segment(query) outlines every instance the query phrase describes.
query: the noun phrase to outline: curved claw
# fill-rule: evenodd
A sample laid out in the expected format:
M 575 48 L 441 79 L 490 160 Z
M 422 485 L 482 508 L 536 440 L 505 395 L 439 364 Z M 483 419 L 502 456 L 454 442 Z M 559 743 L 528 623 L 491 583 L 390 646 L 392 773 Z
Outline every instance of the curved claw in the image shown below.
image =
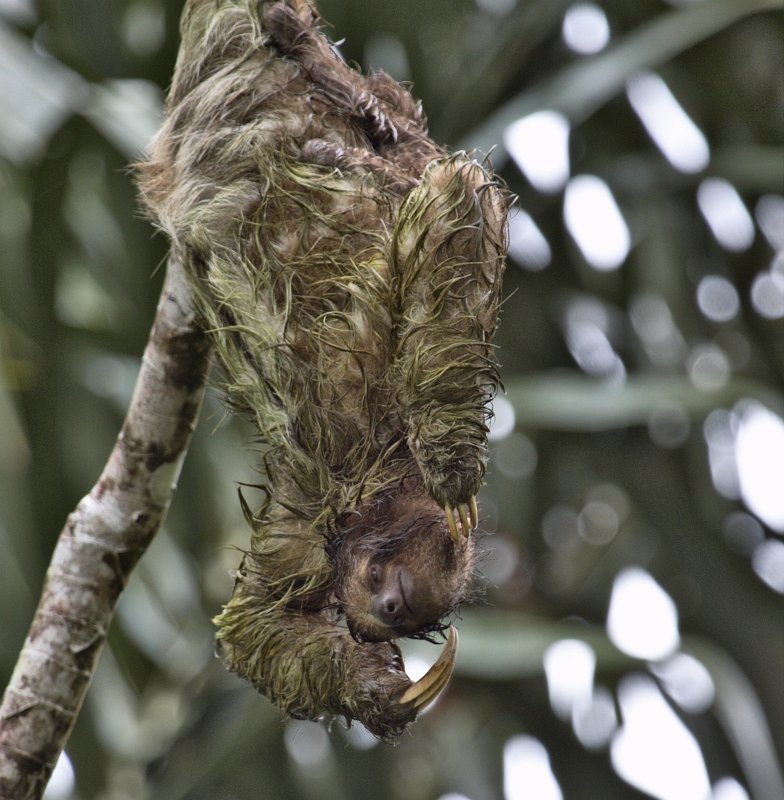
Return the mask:
M 465 536 L 468 536 L 473 526 L 469 525 L 469 519 L 468 506 L 465 504 L 460 504 L 458 507 L 462 530 Z
M 448 504 L 443 507 L 446 515 L 447 524 L 449 528 L 451 537 L 456 544 L 459 540 L 459 537 L 456 522 L 454 516 L 454 509 Z
M 460 504 L 455 508 L 447 504 L 444 509 L 451 537 L 456 545 L 459 540 L 458 523 L 463 536 L 467 538 L 472 530 L 477 527 L 478 517 L 478 513 L 475 496 L 472 496 L 467 504 Z
M 407 689 L 398 702 L 402 704 L 410 704 L 418 710 L 423 708 L 434 700 L 446 686 L 453 672 L 458 640 L 457 630 L 451 625 L 449 632 L 446 646 L 437 660 L 425 675 L 418 681 L 414 683 Z

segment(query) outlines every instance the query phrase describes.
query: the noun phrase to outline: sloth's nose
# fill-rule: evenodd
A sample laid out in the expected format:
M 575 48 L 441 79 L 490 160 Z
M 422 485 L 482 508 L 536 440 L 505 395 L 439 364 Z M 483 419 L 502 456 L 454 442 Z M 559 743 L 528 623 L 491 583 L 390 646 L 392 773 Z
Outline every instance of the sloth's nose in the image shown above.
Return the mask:
M 388 590 L 378 597 L 376 603 L 376 615 L 385 625 L 396 626 L 402 624 L 406 618 L 406 612 L 401 593 L 395 590 Z

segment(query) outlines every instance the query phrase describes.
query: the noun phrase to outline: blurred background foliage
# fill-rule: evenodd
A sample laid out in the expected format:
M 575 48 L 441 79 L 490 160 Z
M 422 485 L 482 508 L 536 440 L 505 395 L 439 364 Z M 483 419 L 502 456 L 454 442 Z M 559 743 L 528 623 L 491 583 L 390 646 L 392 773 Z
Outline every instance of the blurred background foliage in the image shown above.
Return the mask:
M 775 800 L 783 796 L 784 708 L 784 421 L 784 60 L 781 3 L 774 0 L 604 0 L 595 4 L 566 0 L 321 0 L 319 6 L 345 58 L 413 83 L 437 141 L 486 150 L 520 201 L 513 223 L 499 351 L 507 393 L 496 400 L 490 473 L 481 504 L 486 602 L 462 614 L 459 662 L 449 691 L 393 749 L 339 724 L 290 723 L 214 660 L 210 619 L 230 595 L 237 550 L 247 539 L 234 487 L 257 480 L 248 427 L 226 417 L 214 395 L 207 403 L 167 524 L 131 579 L 83 712 L 48 792 L 51 799 L 439 798 L 452 800 L 657 797 L 666 800 Z M 155 129 L 176 54 L 180 3 L 151 0 L 0 0 L 0 609 L 0 680 L 8 679 L 36 604 L 51 549 L 67 514 L 94 483 L 121 426 L 161 284 L 166 244 L 140 216 L 129 171 Z M 437 648 L 409 647 L 409 671 L 422 670 Z

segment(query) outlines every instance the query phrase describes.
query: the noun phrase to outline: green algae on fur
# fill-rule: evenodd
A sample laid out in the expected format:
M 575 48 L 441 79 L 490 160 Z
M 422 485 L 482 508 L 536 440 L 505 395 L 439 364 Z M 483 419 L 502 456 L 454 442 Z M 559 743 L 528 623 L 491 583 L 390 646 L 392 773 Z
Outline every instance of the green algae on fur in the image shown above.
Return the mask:
M 392 740 L 415 718 L 418 707 L 399 701 L 410 685 L 394 637 L 427 634 L 444 628 L 442 619 L 471 594 L 475 538 L 451 536 L 442 509 L 468 505 L 482 484 L 487 456 L 488 404 L 499 382 L 491 342 L 497 321 L 508 197 L 485 168 L 464 153 L 448 154 L 429 139 L 420 106 L 383 72 L 364 77 L 336 58 L 317 28 L 317 15 L 310 1 L 190 0 L 183 15 L 182 45 L 163 125 L 139 174 L 143 200 L 187 268 L 204 327 L 211 333 L 222 369 L 222 387 L 229 406 L 253 420 L 261 441 L 269 500 L 251 514 L 252 540 L 239 568 L 233 596 L 216 620 L 220 649 L 226 663 L 291 716 L 313 718 L 326 714 L 359 720 L 380 737 Z M 371 611 L 367 570 L 376 561 L 405 571 L 413 621 L 400 628 L 381 624 Z

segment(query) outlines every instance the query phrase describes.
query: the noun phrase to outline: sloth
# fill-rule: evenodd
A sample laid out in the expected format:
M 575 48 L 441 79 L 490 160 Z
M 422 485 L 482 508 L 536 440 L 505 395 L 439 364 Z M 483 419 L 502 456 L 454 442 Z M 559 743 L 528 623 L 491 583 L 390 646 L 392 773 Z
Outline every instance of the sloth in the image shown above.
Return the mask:
M 267 500 L 254 511 L 240 495 L 252 539 L 237 571 L 234 593 L 216 620 L 219 652 L 228 665 L 292 717 L 315 719 L 329 714 L 359 721 L 385 741 L 397 738 L 447 683 L 455 660 L 456 632 L 445 620 L 474 593 L 476 499 L 487 461 L 488 404 L 499 383 L 491 341 L 497 323 L 509 196 L 487 169 L 463 152 L 449 154 L 429 138 L 420 104 L 383 72 L 364 76 L 342 62 L 318 28 L 319 19 L 311 1 L 189 0 L 183 16 L 181 49 L 161 129 L 138 173 L 142 200 L 187 272 L 203 327 L 212 337 L 221 367 L 222 390 L 231 409 L 249 417 L 257 429 Z M 430 637 L 448 631 L 446 648 L 428 674 L 415 684 L 407 677 L 395 638 Z

